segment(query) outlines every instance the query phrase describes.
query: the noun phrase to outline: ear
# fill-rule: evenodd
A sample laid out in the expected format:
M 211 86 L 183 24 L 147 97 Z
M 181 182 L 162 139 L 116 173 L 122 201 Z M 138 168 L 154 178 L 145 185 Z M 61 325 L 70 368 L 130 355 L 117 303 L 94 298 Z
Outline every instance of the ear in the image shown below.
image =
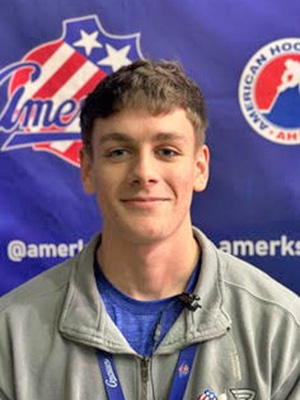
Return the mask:
M 207 145 L 202 145 L 196 150 L 195 161 L 196 163 L 195 174 L 194 191 L 199 192 L 203 191 L 206 187 L 208 182 L 209 174 L 209 164 L 210 156 L 209 149 Z
M 81 178 L 83 185 L 84 188 L 87 194 L 93 194 L 95 190 L 93 177 L 92 166 L 93 161 L 92 160 L 92 156 L 89 152 L 85 147 L 82 147 L 80 151 L 80 156 L 81 174 Z

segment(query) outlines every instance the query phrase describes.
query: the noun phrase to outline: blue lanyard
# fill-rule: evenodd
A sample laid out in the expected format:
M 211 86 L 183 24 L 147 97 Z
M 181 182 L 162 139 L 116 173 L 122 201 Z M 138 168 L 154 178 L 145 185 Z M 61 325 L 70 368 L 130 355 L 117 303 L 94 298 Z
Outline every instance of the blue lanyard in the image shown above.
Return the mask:
M 168 400 L 182 400 L 185 392 L 197 349 L 197 345 L 193 344 L 181 350 L 179 356 L 175 370 L 170 394 Z M 125 400 L 121 384 L 119 380 L 113 358 L 111 354 L 101 350 L 98 350 L 98 361 L 102 375 L 105 388 L 107 394 L 108 400 Z

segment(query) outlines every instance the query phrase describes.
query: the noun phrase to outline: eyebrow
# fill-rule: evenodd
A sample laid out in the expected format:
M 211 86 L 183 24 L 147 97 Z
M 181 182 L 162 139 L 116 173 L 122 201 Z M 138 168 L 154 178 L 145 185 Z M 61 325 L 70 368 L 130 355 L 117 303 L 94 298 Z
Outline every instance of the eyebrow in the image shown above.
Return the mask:
M 176 141 L 180 141 L 184 142 L 186 141 L 186 137 L 185 136 L 178 133 L 172 132 L 162 132 L 157 134 L 153 137 L 153 141 L 169 141 L 167 140 Z
M 113 133 L 107 133 L 100 137 L 99 142 L 98 142 L 100 146 L 106 143 L 106 142 L 113 141 L 124 143 L 134 143 L 136 140 L 130 136 L 123 133 L 115 132 L 111 132 Z M 185 142 L 186 140 L 185 136 L 179 134 L 174 132 L 160 132 L 153 136 L 151 141 L 153 142 L 174 141 L 178 141 Z
M 103 145 L 105 143 L 109 141 L 126 142 L 126 143 L 131 142 L 132 142 L 132 139 L 127 135 L 122 133 L 114 132 L 112 133 L 107 133 L 100 137 L 99 141 L 99 145 Z

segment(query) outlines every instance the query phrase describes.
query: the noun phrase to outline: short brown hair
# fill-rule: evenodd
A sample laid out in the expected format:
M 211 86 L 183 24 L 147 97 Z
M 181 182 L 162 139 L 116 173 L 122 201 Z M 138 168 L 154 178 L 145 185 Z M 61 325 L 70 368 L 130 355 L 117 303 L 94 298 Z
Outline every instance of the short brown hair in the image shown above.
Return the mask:
M 207 118 L 205 105 L 203 96 L 200 89 L 184 72 L 182 66 L 178 62 L 170 61 L 139 60 L 127 66 L 121 68 L 117 71 L 105 77 L 87 97 L 84 102 L 80 116 L 82 140 L 85 147 L 90 148 L 93 126 L 95 119 L 102 118 L 107 118 L 126 109 L 130 109 L 134 108 L 147 110 L 151 115 L 157 115 L 168 112 L 175 108 L 179 107 L 185 109 L 187 116 L 194 128 L 196 136 L 196 140 L 198 144 L 203 144 L 205 140 L 205 133 L 207 126 Z

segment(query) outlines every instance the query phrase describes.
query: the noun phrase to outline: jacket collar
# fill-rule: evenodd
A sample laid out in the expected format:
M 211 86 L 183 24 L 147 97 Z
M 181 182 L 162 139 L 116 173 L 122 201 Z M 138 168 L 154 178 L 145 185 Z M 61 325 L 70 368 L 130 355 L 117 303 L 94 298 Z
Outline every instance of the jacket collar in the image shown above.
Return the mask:
M 93 263 L 95 250 L 100 239 L 98 234 L 72 262 L 73 266 L 66 297 L 63 307 L 59 325 L 59 329 L 62 335 L 70 340 L 82 343 L 96 348 L 100 348 L 111 353 L 136 354 L 112 321 L 106 311 L 98 291 L 94 275 Z M 223 309 L 224 288 L 223 283 L 223 267 L 218 255 L 218 251 L 202 232 L 193 227 L 195 236 L 201 248 L 202 262 L 200 276 L 194 293 L 199 295 L 201 307 L 194 312 L 185 309 L 181 314 L 156 351 L 156 354 L 167 354 L 190 344 L 207 340 L 223 335 L 231 324 L 230 319 Z
M 194 312 L 185 309 L 181 316 L 177 320 L 157 350 L 157 353 L 162 354 L 174 351 L 174 347 L 179 348 L 194 343 L 206 341 L 223 335 L 231 327 L 231 322 L 230 318 L 223 308 L 224 290 L 223 276 L 224 266 L 219 257 L 218 251 L 212 242 L 197 228 L 193 228 L 194 236 L 198 242 L 201 249 L 202 261 L 200 275 L 194 293 L 200 297 L 200 303 L 201 307 Z

